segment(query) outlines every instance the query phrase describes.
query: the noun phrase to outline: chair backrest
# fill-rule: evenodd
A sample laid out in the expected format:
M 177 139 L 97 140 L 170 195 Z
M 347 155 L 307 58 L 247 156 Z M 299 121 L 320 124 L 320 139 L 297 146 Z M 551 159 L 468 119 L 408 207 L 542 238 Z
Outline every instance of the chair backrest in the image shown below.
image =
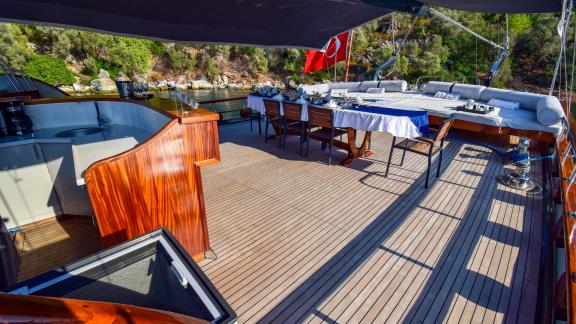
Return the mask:
M 270 119 L 275 118 L 279 118 L 281 117 L 280 108 L 280 104 L 278 101 L 274 100 L 264 99 L 263 102 L 264 102 L 265 110 L 266 117 Z
M 450 118 L 443 120 L 438 129 L 433 141 L 437 142 L 443 140 L 448 134 L 448 132 L 451 126 L 454 121 L 454 118 Z
M 301 104 L 284 102 L 283 105 L 284 111 L 284 115 L 285 119 L 299 121 L 301 120 L 302 106 Z
M 308 106 L 308 121 L 309 125 L 313 126 L 317 126 L 329 128 L 333 128 L 333 109 L 313 106 Z

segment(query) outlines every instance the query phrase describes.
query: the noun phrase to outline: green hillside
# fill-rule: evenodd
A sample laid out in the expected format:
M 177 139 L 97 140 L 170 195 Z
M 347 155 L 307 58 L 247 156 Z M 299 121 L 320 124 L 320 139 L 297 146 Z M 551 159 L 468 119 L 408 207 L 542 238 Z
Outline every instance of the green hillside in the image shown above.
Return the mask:
M 68 84 L 87 85 L 98 76 L 100 69 L 106 70 L 114 77 L 124 75 L 133 79 L 150 83 L 168 80 L 185 83 L 191 80 L 203 80 L 248 85 L 269 80 L 286 81 L 287 77 L 298 83 L 316 82 L 333 78 L 333 70 L 319 72 L 308 75 L 303 74 L 305 49 L 269 49 L 240 46 L 206 45 L 183 45 L 58 28 L 11 24 L 0 24 L 0 56 L 14 66 L 21 68 L 32 76 L 54 84 Z M 436 18 L 422 17 L 417 20 L 414 29 L 401 49 L 394 69 L 384 72 L 385 78 L 398 78 L 415 81 L 420 75 L 472 83 L 481 83 L 491 63 L 498 54 L 497 50 L 463 31 Z M 509 15 L 510 54 L 495 81 L 495 85 L 524 89 L 548 87 L 559 46 L 559 38 L 556 32 L 557 17 L 550 14 L 528 15 Z M 377 66 L 386 60 L 393 52 L 391 17 L 388 16 L 354 30 L 351 75 L 351 80 L 362 80 L 371 78 Z M 490 40 L 503 44 L 505 37 L 505 15 L 467 13 L 449 10 L 442 11 Z M 396 13 L 395 37 L 397 47 L 412 23 L 412 17 Z M 343 79 L 345 63 L 338 63 L 337 78 Z

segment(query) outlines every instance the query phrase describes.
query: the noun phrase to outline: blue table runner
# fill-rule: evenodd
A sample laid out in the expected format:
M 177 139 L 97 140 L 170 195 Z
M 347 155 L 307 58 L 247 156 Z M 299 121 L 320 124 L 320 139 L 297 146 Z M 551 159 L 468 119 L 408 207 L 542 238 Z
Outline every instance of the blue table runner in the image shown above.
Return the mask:
M 360 105 L 352 105 L 345 109 L 351 110 L 372 113 L 388 115 L 409 117 L 413 124 L 424 134 L 428 133 L 429 129 L 428 112 L 424 110 L 411 110 L 390 108 L 384 107 L 380 107 Z

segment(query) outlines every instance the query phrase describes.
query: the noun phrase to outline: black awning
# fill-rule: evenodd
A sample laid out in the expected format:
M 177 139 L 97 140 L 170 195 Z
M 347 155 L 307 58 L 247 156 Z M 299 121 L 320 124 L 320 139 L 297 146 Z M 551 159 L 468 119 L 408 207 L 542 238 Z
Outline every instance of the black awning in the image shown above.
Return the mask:
M 423 3 L 413 0 L 219 0 L 204 1 L 182 0 L 149 1 L 119 0 L 0 0 L 0 21 L 7 21 L 65 26 L 111 33 L 179 42 L 242 44 L 281 47 L 321 48 L 333 36 L 387 14 L 393 10 L 410 11 L 414 7 L 419 7 Z M 422 0 L 428 4 L 444 6 L 457 9 L 490 12 L 536 12 L 559 11 L 561 6 L 559 0 Z

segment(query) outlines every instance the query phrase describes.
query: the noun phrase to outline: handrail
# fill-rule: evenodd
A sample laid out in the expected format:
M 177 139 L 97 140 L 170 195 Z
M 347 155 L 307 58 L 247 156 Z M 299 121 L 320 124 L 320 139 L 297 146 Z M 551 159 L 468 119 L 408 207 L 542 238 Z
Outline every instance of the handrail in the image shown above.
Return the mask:
M 576 209 L 576 186 L 573 185 L 573 178 L 576 173 L 576 162 L 574 158 L 576 154 L 576 138 L 572 126 L 575 122 L 571 114 L 567 114 L 567 119 L 564 123 L 564 131 L 559 135 L 556 148 L 558 153 L 558 163 L 561 179 L 560 199 L 563 206 L 562 225 L 563 223 L 563 236 L 566 260 L 566 270 L 556 287 L 566 287 L 566 292 L 565 301 L 568 323 L 576 323 L 576 283 L 576 245 L 576 241 L 573 234 L 576 229 L 576 219 L 572 216 Z M 557 289 L 561 292 L 563 290 Z
M 224 102 L 233 101 L 246 100 L 247 98 L 247 96 L 242 96 L 240 97 L 235 97 L 222 99 L 208 100 L 202 101 L 198 101 L 199 104 L 208 104 Z

